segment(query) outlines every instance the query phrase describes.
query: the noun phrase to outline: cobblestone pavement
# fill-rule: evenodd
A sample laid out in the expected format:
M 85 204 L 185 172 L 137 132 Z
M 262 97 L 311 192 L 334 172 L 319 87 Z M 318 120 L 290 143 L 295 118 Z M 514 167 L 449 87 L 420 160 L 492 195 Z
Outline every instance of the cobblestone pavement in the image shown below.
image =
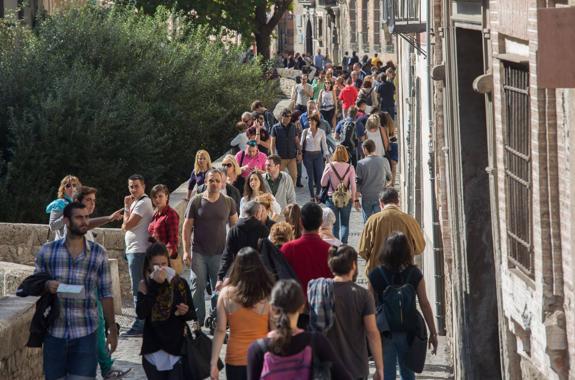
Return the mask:
M 141 338 L 120 338 L 117 351 L 113 356 L 116 366 L 123 369 L 131 366 L 132 370 L 124 379 L 146 379 L 141 363 L 141 358 L 139 354 L 141 343 Z M 444 337 L 439 337 L 439 347 L 437 355 L 433 356 L 428 353 L 425 369 L 423 373 L 417 376 L 417 379 L 452 379 L 452 368 L 449 362 L 449 350 Z M 361 212 L 354 209 L 352 209 L 350 220 L 350 233 L 348 243 L 357 248 L 363 224 Z M 130 307 L 125 307 L 121 316 L 117 316 L 118 321 L 122 327 L 127 329 L 131 325 L 134 314 L 134 309 Z M 298 204 L 302 205 L 309 200 L 309 195 L 306 187 L 302 188 L 296 188 Z M 360 259 L 359 267 L 360 267 L 357 283 L 367 286 L 367 281 L 365 275 L 365 261 Z M 220 374 L 220 379 L 225 379 L 225 374 L 223 370 Z M 371 373 L 375 370 L 373 363 L 371 363 Z M 302 183 L 307 184 L 304 173 L 304 178 L 302 178 Z M 225 353 L 225 345 L 222 351 L 222 360 Z

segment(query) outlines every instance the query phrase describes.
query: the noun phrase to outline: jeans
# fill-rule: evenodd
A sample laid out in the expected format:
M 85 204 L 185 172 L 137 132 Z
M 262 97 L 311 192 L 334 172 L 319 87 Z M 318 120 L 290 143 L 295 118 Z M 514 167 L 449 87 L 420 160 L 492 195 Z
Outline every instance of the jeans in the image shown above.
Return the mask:
M 128 263 L 129 268 L 129 272 L 132 284 L 132 289 L 134 304 L 134 308 L 137 300 L 137 294 L 140 282 L 142 278 L 143 266 L 144 265 L 145 253 L 127 253 L 126 255 Z M 144 324 L 144 320 L 135 319 L 133 324 L 132 329 L 139 331 L 143 331 Z
M 306 170 L 308 178 L 308 186 L 310 194 L 312 198 L 319 195 L 321 191 L 321 178 L 324 168 L 324 163 L 321 151 L 314 152 L 306 151 L 304 154 L 303 160 Z M 315 183 L 315 194 L 314 191 L 314 181 Z
M 393 333 L 391 338 L 383 337 L 384 374 L 384 380 L 396 380 L 397 363 L 399 366 L 401 380 L 414 380 L 415 378 L 414 372 L 407 367 L 405 362 L 409 347 L 407 341 L 407 337 L 406 333 Z
M 150 363 L 142 355 L 142 362 L 145 374 L 148 380 L 184 380 L 184 373 L 182 360 L 178 361 L 171 370 L 167 371 L 158 371 L 155 366 Z
M 46 380 L 53 380 L 69 378 L 73 378 L 77 380 L 96 379 L 97 359 L 97 337 L 95 332 L 86 336 L 75 339 L 69 339 L 57 338 L 47 334 L 44 340 L 43 355 L 43 367 Z
M 226 364 L 225 366 L 226 378 L 232 380 L 247 380 L 247 366 L 237 366 Z
M 208 276 L 210 280 L 210 285 L 212 289 L 211 303 L 213 309 L 217 300 L 217 295 L 215 290 L 215 286 L 217 281 L 217 275 L 220 264 L 221 255 L 205 255 L 198 253 L 193 253 L 191 268 L 193 273 L 191 277 L 191 285 L 192 297 L 198 320 L 200 324 L 204 323 L 206 316 L 204 293 Z
M 330 125 L 332 130 L 336 127 L 333 124 L 333 117 L 335 112 L 335 108 L 330 109 L 332 110 L 320 110 L 320 112 L 323 117 Z
M 351 198 L 347 206 L 340 208 L 335 207 L 330 197 L 325 204 L 335 213 L 336 221 L 333 227 L 333 235 L 340 240 L 343 244 L 347 244 L 348 240 L 349 232 L 349 221 L 351 212 L 352 202 Z
M 105 322 L 104 318 L 102 304 L 98 299 L 98 327 L 96 332 L 97 336 L 97 359 L 100 369 L 103 378 L 109 371 L 110 371 L 114 362 L 108 349 L 106 345 Z
M 379 200 L 370 200 L 362 199 L 362 212 L 364 224 L 370 216 L 381 211 L 380 207 Z

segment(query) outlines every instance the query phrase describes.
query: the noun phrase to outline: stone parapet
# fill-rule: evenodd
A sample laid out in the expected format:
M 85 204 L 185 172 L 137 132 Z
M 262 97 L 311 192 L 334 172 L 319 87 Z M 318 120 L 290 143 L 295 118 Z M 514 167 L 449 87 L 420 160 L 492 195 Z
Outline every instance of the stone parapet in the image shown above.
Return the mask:
M 34 267 L 26 265 L 19 264 L 8 262 L 0 262 L 0 297 L 15 293 L 17 288 L 22 281 L 24 279 L 32 274 L 34 270 Z
M 30 297 L 22 298 L 14 296 L 10 296 L 0 298 L 0 343 L 0 379 L 36 380 L 42 378 L 43 374 L 42 367 L 42 350 L 39 348 L 31 348 L 25 346 L 29 335 L 29 327 L 34 311 L 34 307 L 37 297 Z
M 34 265 L 35 256 L 45 242 L 48 236 L 48 226 L 39 224 L 7 223 L 0 223 L 0 261 L 30 266 Z M 118 313 L 121 302 L 121 298 L 128 299 L 132 299 L 131 290 L 131 282 L 127 262 L 124 257 L 124 234 L 121 229 L 113 228 L 98 228 L 93 231 L 97 242 L 104 246 L 107 251 L 109 259 L 116 259 L 117 264 L 111 263 L 112 274 L 118 273 L 119 279 L 115 286 L 115 304 L 116 310 Z M 5 293 L 0 290 L 0 296 L 14 292 L 15 286 L 13 289 Z M 20 281 L 27 276 L 19 277 Z M 122 292 L 117 294 L 118 289 Z M 16 267 L 11 267 L 14 271 Z M 117 270 L 113 269 L 116 265 Z

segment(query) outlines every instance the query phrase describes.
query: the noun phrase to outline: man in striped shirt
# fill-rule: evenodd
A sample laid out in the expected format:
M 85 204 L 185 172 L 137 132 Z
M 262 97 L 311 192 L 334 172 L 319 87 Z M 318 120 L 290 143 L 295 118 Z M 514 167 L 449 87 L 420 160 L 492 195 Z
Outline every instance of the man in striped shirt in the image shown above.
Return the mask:
M 116 349 L 118 333 L 115 322 L 110 273 L 106 251 L 99 244 L 85 240 L 85 235 L 88 230 L 89 212 L 83 204 L 73 201 L 65 207 L 63 215 L 67 230 L 65 238 L 44 244 L 37 255 L 35 263 L 35 273 L 45 272 L 51 275 L 52 280 L 46 282 L 46 290 L 54 294 L 58 294 L 59 304 L 59 313 L 57 318 L 49 328 L 44 340 L 43 356 L 46 379 L 76 378 L 81 379 L 95 379 L 97 363 L 97 341 L 96 332 L 98 325 L 97 298 L 102 302 L 106 327 L 108 334 L 107 343 L 112 353 Z

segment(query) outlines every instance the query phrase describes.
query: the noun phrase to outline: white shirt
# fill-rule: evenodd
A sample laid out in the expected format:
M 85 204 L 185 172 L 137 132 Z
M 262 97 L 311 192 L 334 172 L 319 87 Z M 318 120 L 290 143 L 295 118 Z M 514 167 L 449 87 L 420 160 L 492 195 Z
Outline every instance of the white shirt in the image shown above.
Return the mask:
M 326 142 L 326 135 L 323 129 L 318 128 L 314 137 L 310 129 L 311 128 L 305 128 L 302 134 L 302 146 L 304 145 L 303 140 L 305 140 L 305 151 L 313 152 L 322 151 L 324 155 L 328 155 L 328 150 Z
M 148 240 L 149 239 L 148 226 L 152 220 L 154 211 L 152 203 L 150 199 L 147 195 L 143 195 L 139 200 L 134 201 L 130 207 L 130 215 L 134 214 L 139 215 L 141 219 L 136 226 L 127 231 L 125 235 L 126 253 L 144 253 L 150 244 Z

